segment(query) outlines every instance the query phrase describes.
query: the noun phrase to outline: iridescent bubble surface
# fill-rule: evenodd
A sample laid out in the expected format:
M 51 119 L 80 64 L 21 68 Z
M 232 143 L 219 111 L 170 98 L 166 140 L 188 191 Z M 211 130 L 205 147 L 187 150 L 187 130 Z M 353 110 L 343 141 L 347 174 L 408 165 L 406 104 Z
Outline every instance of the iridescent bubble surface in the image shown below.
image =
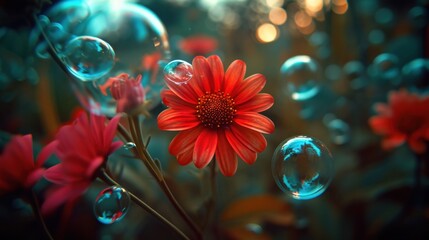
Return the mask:
M 112 69 L 114 65 L 115 53 L 112 47 L 106 42 L 100 38 L 88 36 L 80 36 L 73 39 L 66 45 L 64 54 L 62 58 L 69 71 L 78 79 L 84 81 L 90 81 L 95 80 L 107 74 Z
M 175 84 L 181 85 L 182 84 L 186 84 L 192 78 L 193 74 L 193 68 L 191 64 L 185 61 L 181 60 L 174 60 L 170 62 L 164 67 L 163 73 L 164 71 L 164 77 L 165 81 L 169 81 Z
M 288 195 L 295 199 L 302 200 L 315 198 L 323 193 L 329 185 L 333 177 L 333 161 L 331 153 L 322 142 L 314 138 L 303 136 L 298 136 L 285 140 L 279 144 L 274 153 L 272 160 L 272 171 L 273 177 L 279 188 Z
M 53 36 L 47 36 L 72 75 L 76 77 L 71 83 L 76 96 L 85 109 L 93 113 L 109 116 L 114 116 L 117 112 L 117 104 L 110 93 L 111 78 L 124 73 L 133 77 L 142 76 L 141 84 L 145 91 L 145 99 L 149 102 L 146 106 L 149 111 L 161 103 L 160 92 L 164 85 L 161 63 L 170 62 L 171 56 L 166 29 L 158 17 L 149 9 L 139 4 L 123 1 L 61 1 L 54 5 L 43 14 L 48 18 L 50 23 L 61 24 L 65 39 L 57 42 Z M 103 43 L 81 41 L 83 37 L 101 39 Z M 46 57 L 45 52 L 46 45 L 41 44 L 38 49 L 39 56 Z M 85 52 L 75 50 L 86 48 Z
M 130 203 L 130 197 L 128 193 L 125 189 L 119 187 L 113 186 L 105 189 L 100 192 L 96 198 L 94 205 L 94 213 L 98 221 L 104 224 L 111 224 L 121 220 L 125 216 L 129 209 Z
M 280 71 L 284 84 L 285 92 L 293 99 L 297 101 L 307 100 L 315 96 L 319 92 L 320 86 L 320 69 L 316 61 L 310 57 L 305 55 L 300 55 L 290 58 L 285 61 L 281 67 Z

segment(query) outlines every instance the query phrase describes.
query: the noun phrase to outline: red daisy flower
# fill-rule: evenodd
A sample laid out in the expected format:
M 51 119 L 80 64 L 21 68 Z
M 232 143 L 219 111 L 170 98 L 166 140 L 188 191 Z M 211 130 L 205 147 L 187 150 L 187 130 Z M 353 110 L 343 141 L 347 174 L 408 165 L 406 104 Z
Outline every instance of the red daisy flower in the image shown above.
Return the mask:
M 370 118 L 369 123 L 375 133 L 385 136 L 382 142 L 383 148 L 387 150 L 398 146 L 406 142 L 414 152 L 419 153 L 426 151 L 426 144 L 429 139 L 429 97 L 422 97 L 416 94 L 410 93 L 405 90 L 390 93 L 389 98 L 389 104 L 378 103 L 375 107 L 379 115 Z
M 273 105 L 274 99 L 270 94 L 259 93 L 265 85 L 266 81 L 264 76 L 260 74 L 253 75 L 243 80 L 245 74 L 246 66 L 244 62 L 240 60 L 233 61 L 225 73 L 220 57 L 214 55 L 206 58 L 199 56 L 193 59 L 193 78 L 185 84 L 178 85 L 173 82 L 165 81 L 169 88 L 161 92 L 163 103 L 169 107 L 158 115 L 158 125 L 161 130 L 181 131 L 171 142 L 169 148 L 170 153 L 176 156 L 179 164 L 184 165 L 193 162 L 197 168 L 204 168 L 211 160 L 215 156 L 221 172 L 226 176 L 231 176 L 235 174 L 237 167 L 237 155 L 248 164 L 254 163 L 258 152 L 262 152 L 266 147 L 267 143 L 262 133 L 271 133 L 274 129 L 274 123 L 268 118 L 258 113 L 268 109 Z
M 84 193 L 91 183 L 97 177 L 98 171 L 106 162 L 109 155 L 123 145 L 121 141 L 113 141 L 120 116 L 116 116 L 106 125 L 106 117 L 91 114 L 88 119 L 87 114 L 81 114 L 72 125 L 63 126 L 59 131 L 56 137 L 58 142 L 56 154 L 60 160 L 60 163 L 46 170 L 44 177 L 50 181 L 58 185 L 49 191 L 46 199 L 42 207 L 42 211 L 46 213 L 50 212 L 66 201 L 75 199 L 79 196 Z
M 6 146 L 3 152 L 0 156 L 0 192 L 8 192 L 23 189 L 29 189 L 42 177 L 44 170 L 42 166 L 46 160 L 53 152 L 57 143 L 54 141 L 43 148 L 35 161 L 33 156 L 32 137 L 31 135 L 25 135 L 23 136 L 14 136 Z
M 184 40 L 180 41 L 179 46 L 180 49 L 187 54 L 195 56 L 198 55 L 204 55 L 213 52 L 217 47 L 218 43 L 216 39 L 209 36 L 201 35 L 196 35 L 184 39 Z

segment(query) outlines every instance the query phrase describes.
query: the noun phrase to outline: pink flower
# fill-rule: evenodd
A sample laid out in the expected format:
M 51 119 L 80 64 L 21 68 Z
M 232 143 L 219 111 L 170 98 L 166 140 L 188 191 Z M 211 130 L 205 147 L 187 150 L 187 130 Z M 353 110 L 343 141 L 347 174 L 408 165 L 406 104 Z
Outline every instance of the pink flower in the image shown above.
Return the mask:
M 375 108 L 379 115 L 369 118 L 369 123 L 375 133 L 384 136 L 382 143 L 382 147 L 387 150 L 394 148 L 406 142 L 415 153 L 424 153 L 427 149 L 427 144 L 429 140 L 429 97 L 422 97 L 416 94 L 410 93 L 405 90 L 395 92 L 391 92 L 389 96 L 389 104 L 378 103 Z
M 186 38 L 179 43 L 179 45 L 180 49 L 187 54 L 195 56 L 200 55 L 205 55 L 210 53 L 216 50 L 218 43 L 216 39 L 212 37 L 203 35 L 197 35 Z
M 206 58 L 200 56 L 193 59 L 193 77 L 185 84 L 178 85 L 170 81 L 165 81 L 169 89 L 161 92 L 162 100 L 169 108 L 160 113 L 158 117 L 158 125 L 161 130 L 181 131 L 171 142 L 169 148 L 170 153 L 176 156 L 179 164 L 185 165 L 193 162 L 197 168 L 204 168 L 215 157 L 221 172 L 226 176 L 231 176 L 235 174 L 237 167 L 237 155 L 248 164 L 254 163 L 257 157 L 257 153 L 262 152 L 266 147 L 267 143 L 262 133 L 266 134 L 274 131 L 274 122 L 259 113 L 266 110 L 273 106 L 274 100 L 270 94 L 259 93 L 265 85 L 266 81 L 264 75 L 256 74 L 244 79 L 246 64 L 240 60 L 233 61 L 225 73 L 220 57 L 214 55 Z
M 128 74 L 122 73 L 115 77 L 112 77 L 107 80 L 105 84 L 101 85 L 100 88 L 103 94 L 107 95 L 106 89 L 110 87 L 111 94 L 113 98 L 117 101 L 117 112 L 121 112 L 130 113 L 132 112 L 143 104 L 145 99 L 145 91 L 141 83 L 142 76 L 138 74 L 137 78 L 130 78 Z
M 75 199 L 85 192 L 92 182 L 97 176 L 99 170 L 106 162 L 110 154 L 122 146 L 122 142 L 118 141 L 113 141 L 118 123 L 120 119 L 119 115 L 115 116 L 106 126 L 106 117 L 93 115 L 81 114 L 73 124 L 67 125 L 62 127 L 56 137 L 58 142 L 56 154 L 60 160 L 60 163 L 46 170 L 44 175 L 46 179 L 58 185 L 49 191 L 46 199 L 42 207 L 43 213 L 49 213 L 60 205 L 69 200 Z
M 29 189 L 42 177 L 44 170 L 42 166 L 46 160 L 53 152 L 56 146 L 57 142 L 52 142 L 43 148 L 35 161 L 33 156 L 32 137 L 31 135 L 26 135 L 22 136 L 14 136 L 6 146 L 3 152 L 0 156 L 0 192 L 8 192 L 23 189 Z

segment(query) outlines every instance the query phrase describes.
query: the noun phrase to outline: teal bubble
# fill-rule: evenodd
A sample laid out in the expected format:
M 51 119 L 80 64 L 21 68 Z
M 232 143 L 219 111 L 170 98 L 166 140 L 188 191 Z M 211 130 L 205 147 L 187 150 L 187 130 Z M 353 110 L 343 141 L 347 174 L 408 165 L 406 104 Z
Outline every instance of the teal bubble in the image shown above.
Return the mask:
M 113 186 L 101 191 L 96 198 L 94 205 L 94 213 L 98 221 L 104 224 L 111 224 L 122 220 L 127 213 L 129 209 L 130 203 L 130 197 L 128 193 L 125 189 L 119 187 Z
M 347 123 L 340 119 L 332 119 L 332 120 L 326 123 L 326 126 L 329 132 L 329 133 L 331 140 L 334 144 L 341 145 L 348 143 L 350 140 L 351 134 L 349 125 Z
M 404 65 L 401 70 L 401 73 L 403 77 L 404 84 L 418 87 L 427 86 L 429 82 L 428 75 L 429 77 L 429 59 L 421 58 L 417 58 Z
M 375 76 L 381 80 L 382 82 L 386 82 L 387 81 L 395 85 L 399 83 L 400 79 L 400 77 L 399 58 L 396 56 L 390 53 L 383 53 L 379 55 L 373 60 L 372 66 Z
M 169 81 L 175 84 L 182 85 L 180 84 L 185 84 L 190 80 L 192 79 L 193 73 L 193 68 L 191 64 L 185 61 L 181 60 L 173 60 L 166 65 L 163 70 L 164 76 L 165 81 Z
M 300 200 L 312 199 L 322 194 L 328 187 L 333 177 L 333 161 L 332 156 L 328 148 L 321 142 L 317 139 L 305 136 L 298 136 L 284 140 L 279 144 L 274 153 L 272 160 L 272 173 L 275 181 L 279 188 L 289 196 L 295 199 Z
M 320 80 L 321 72 L 318 64 L 315 60 L 308 56 L 304 55 L 299 55 L 288 59 L 282 65 L 280 70 L 281 76 L 284 82 L 284 89 L 287 94 L 294 100 L 299 101 L 307 100 L 313 98 L 319 92 L 321 79 Z
M 99 38 L 90 36 L 79 36 L 68 42 L 62 55 L 62 59 L 68 70 L 77 78 L 83 81 L 93 81 L 105 75 L 113 68 L 115 61 L 115 53 L 112 47 L 106 42 Z

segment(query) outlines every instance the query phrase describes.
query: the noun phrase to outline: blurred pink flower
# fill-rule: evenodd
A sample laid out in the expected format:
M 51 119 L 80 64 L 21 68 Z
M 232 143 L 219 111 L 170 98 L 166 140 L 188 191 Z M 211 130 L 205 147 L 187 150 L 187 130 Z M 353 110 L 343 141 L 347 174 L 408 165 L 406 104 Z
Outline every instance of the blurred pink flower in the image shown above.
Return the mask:
M 368 122 L 375 133 L 384 136 L 382 143 L 382 147 L 387 150 L 394 148 L 406 142 L 415 153 L 424 153 L 427 149 L 427 144 L 429 140 L 429 97 L 423 97 L 416 94 L 410 93 L 405 90 L 395 92 L 391 92 L 389 96 L 389 104 L 379 103 L 375 105 L 378 115 L 370 118 Z
M 106 117 L 93 115 L 81 114 L 73 124 L 67 125 L 62 127 L 56 137 L 58 142 L 56 154 L 60 160 L 60 163 L 46 170 L 44 176 L 48 180 L 58 185 L 48 191 L 46 199 L 42 206 L 42 212 L 49 213 L 67 201 L 75 199 L 85 192 L 88 187 L 97 176 L 99 170 L 106 162 L 109 155 L 124 144 L 119 141 L 113 141 L 118 123 L 120 119 L 119 115 L 115 116 L 106 126 Z
M 197 35 L 189 37 L 188 37 L 182 40 L 179 44 L 179 48 L 184 52 L 187 54 L 195 56 L 200 55 L 204 55 L 208 54 L 212 52 L 216 49 L 218 45 L 218 41 L 214 38 L 209 36 L 201 35 Z
M 266 147 L 267 143 L 262 133 L 267 134 L 274 131 L 274 124 L 271 120 L 259 113 L 270 108 L 275 101 L 270 94 L 259 93 L 265 85 L 267 79 L 261 74 L 255 74 L 244 79 L 246 68 L 245 62 L 238 60 L 234 61 L 224 73 L 223 64 L 218 56 L 214 55 L 207 58 L 199 56 L 193 59 L 193 77 L 185 84 L 176 84 L 170 81 L 165 81 L 169 88 L 160 93 L 163 101 L 169 108 L 158 114 L 158 125 L 161 130 L 181 131 L 171 142 L 169 148 L 170 153 L 176 156 L 179 164 L 184 165 L 193 162 L 197 168 L 202 168 L 208 165 L 214 156 L 223 175 L 228 176 L 234 175 L 237 169 L 237 155 L 248 164 L 253 164 L 256 160 L 258 152 L 262 152 Z
M 38 155 L 36 161 L 34 161 L 33 152 L 32 135 L 25 135 L 23 136 L 14 136 L 11 140 L 5 147 L 3 152 L 0 156 L 0 192 L 8 192 L 23 189 L 30 189 L 43 175 L 44 169 L 42 166 L 46 160 L 53 152 L 58 142 L 54 141 L 44 147 Z
M 143 104 L 145 99 L 145 91 L 141 83 L 142 76 L 138 74 L 137 78 L 130 78 L 128 74 L 122 73 L 115 77 L 109 78 L 100 88 L 103 94 L 107 95 L 106 89 L 110 87 L 111 94 L 113 98 L 117 101 L 117 112 L 122 112 L 129 113 L 131 112 Z

